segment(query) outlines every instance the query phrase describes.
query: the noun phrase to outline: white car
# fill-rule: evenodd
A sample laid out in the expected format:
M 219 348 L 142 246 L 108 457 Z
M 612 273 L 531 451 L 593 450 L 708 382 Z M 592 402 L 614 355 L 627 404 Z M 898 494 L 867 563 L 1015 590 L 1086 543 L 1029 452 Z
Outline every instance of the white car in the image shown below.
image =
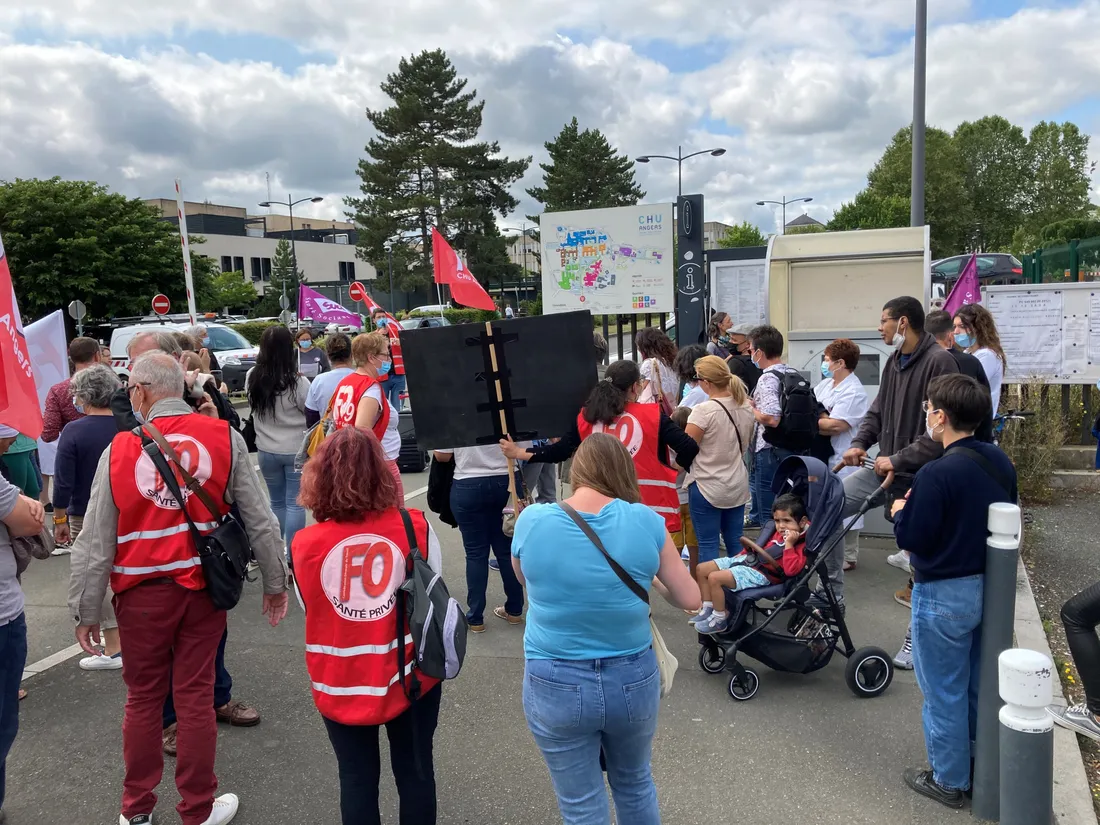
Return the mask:
M 207 329 L 211 342 L 210 348 L 215 354 L 223 373 L 223 379 L 231 392 L 243 389 L 244 376 L 255 364 L 259 348 L 249 343 L 242 335 L 231 327 L 218 323 L 207 322 L 203 324 Z M 170 322 L 160 323 L 151 322 L 113 329 L 110 345 L 112 369 L 123 379 L 129 378 L 129 361 L 127 346 L 138 333 L 160 331 L 181 332 L 190 327 L 189 323 Z

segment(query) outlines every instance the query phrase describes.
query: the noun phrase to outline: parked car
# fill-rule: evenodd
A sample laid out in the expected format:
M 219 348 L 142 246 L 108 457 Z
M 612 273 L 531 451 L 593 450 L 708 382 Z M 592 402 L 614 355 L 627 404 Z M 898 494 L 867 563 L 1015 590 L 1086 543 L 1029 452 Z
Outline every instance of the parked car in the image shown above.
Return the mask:
M 419 306 L 410 310 L 409 314 L 414 315 L 419 313 L 439 315 L 443 310 L 451 309 L 450 303 L 441 305 L 437 304 L 438 305 L 427 305 Z
M 243 391 L 245 375 L 255 365 L 258 348 L 249 343 L 240 333 L 228 326 L 218 323 L 204 322 L 211 340 L 210 349 L 215 353 L 222 370 L 222 379 L 231 393 Z M 149 322 L 118 328 L 112 331 L 110 344 L 112 369 L 123 379 L 129 378 L 129 358 L 126 351 L 127 346 L 134 336 L 141 332 L 162 331 L 182 331 L 191 326 L 189 322 L 167 322 L 163 323 Z
M 452 325 L 450 321 L 445 318 L 437 317 L 415 317 L 413 318 L 408 318 L 400 322 L 401 328 L 406 330 L 411 329 L 433 328 Z

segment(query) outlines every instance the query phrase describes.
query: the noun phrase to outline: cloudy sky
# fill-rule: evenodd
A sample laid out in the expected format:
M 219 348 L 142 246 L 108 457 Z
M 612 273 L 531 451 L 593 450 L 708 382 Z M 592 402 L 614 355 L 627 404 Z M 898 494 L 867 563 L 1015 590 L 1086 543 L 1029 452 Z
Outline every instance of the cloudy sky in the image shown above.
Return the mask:
M 184 4 L 126 0 L 8 0 L 0 5 L 0 179 L 54 176 L 94 179 L 132 196 L 171 197 L 174 177 L 182 177 L 187 198 L 252 207 L 266 197 L 265 173 L 270 174 L 274 197 L 324 195 L 313 216 L 342 217 L 342 197 L 358 188 L 355 169 L 371 131 L 363 109 L 387 105 L 377 85 L 404 54 L 442 46 L 486 103 L 483 137 L 497 140 L 509 156 L 535 155 L 535 163 L 517 191 L 523 211 L 536 211 L 521 189 L 537 181 L 544 143 L 572 116 L 605 132 L 612 144 L 631 155 L 725 147 L 726 156 L 696 158 L 685 165 L 684 191 L 705 193 L 707 219 L 751 221 L 772 232 L 779 220 L 755 200 L 813 196 L 808 212 L 823 220 L 858 191 L 887 141 L 911 116 L 913 0 L 486 0 L 190 0 Z M 1100 17 L 1100 0 L 931 0 L 927 120 L 946 129 L 987 114 L 1000 114 L 1025 127 L 1043 119 L 1072 120 L 1094 137 L 1093 158 L 1100 158 L 1100 53 L 1090 35 Z M 676 194 L 676 164 L 656 162 L 638 169 L 649 201 L 669 200 Z

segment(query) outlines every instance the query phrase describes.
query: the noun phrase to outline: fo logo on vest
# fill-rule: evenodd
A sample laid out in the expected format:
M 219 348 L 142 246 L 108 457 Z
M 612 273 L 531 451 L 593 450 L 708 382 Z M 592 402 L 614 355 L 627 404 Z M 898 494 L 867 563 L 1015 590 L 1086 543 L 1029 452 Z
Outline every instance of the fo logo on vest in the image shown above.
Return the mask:
M 143 450 L 135 466 L 135 483 L 141 495 L 162 509 L 179 510 L 180 506 L 176 497 L 168 488 L 163 478 L 156 468 L 151 458 Z M 210 454 L 206 447 L 190 435 L 179 433 L 165 434 L 165 438 L 174 449 L 187 471 L 202 485 L 211 478 L 212 462 Z M 169 465 L 175 474 L 177 482 L 186 501 L 192 494 L 187 488 L 181 472 L 174 462 L 169 460 Z
M 352 400 L 355 392 L 353 386 L 341 386 L 339 389 L 333 402 L 332 413 L 333 420 L 345 427 L 353 424 L 356 416 L 356 407 Z
M 321 585 L 332 607 L 342 618 L 354 621 L 375 621 L 388 615 L 395 606 L 397 589 L 405 579 L 405 554 L 397 545 L 383 537 L 371 534 L 361 534 L 346 539 L 333 547 L 326 555 L 321 568 Z
M 593 432 L 605 432 L 618 438 L 628 451 L 632 458 L 637 454 L 641 447 L 643 439 L 643 431 L 641 425 L 631 413 L 622 413 L 609 427 L 600 422 L 596 422 L 593 426 Z

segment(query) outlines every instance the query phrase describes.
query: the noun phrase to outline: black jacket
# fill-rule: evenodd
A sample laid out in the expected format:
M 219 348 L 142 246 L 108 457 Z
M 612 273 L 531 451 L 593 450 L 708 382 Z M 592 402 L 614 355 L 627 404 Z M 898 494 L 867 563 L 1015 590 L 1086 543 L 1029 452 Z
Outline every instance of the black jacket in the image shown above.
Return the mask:
M 974 356 L 955 348 L 948 350 L 955 360 L 961 374 L 971 377 L 988 390 L 991 391 L 990 385 L 981 362 Z M 979 426 L 975 431 L 975 438 L 981 442 L 992 443 L 993 439 L 993 415 L 991 402 L 990 410 Z

